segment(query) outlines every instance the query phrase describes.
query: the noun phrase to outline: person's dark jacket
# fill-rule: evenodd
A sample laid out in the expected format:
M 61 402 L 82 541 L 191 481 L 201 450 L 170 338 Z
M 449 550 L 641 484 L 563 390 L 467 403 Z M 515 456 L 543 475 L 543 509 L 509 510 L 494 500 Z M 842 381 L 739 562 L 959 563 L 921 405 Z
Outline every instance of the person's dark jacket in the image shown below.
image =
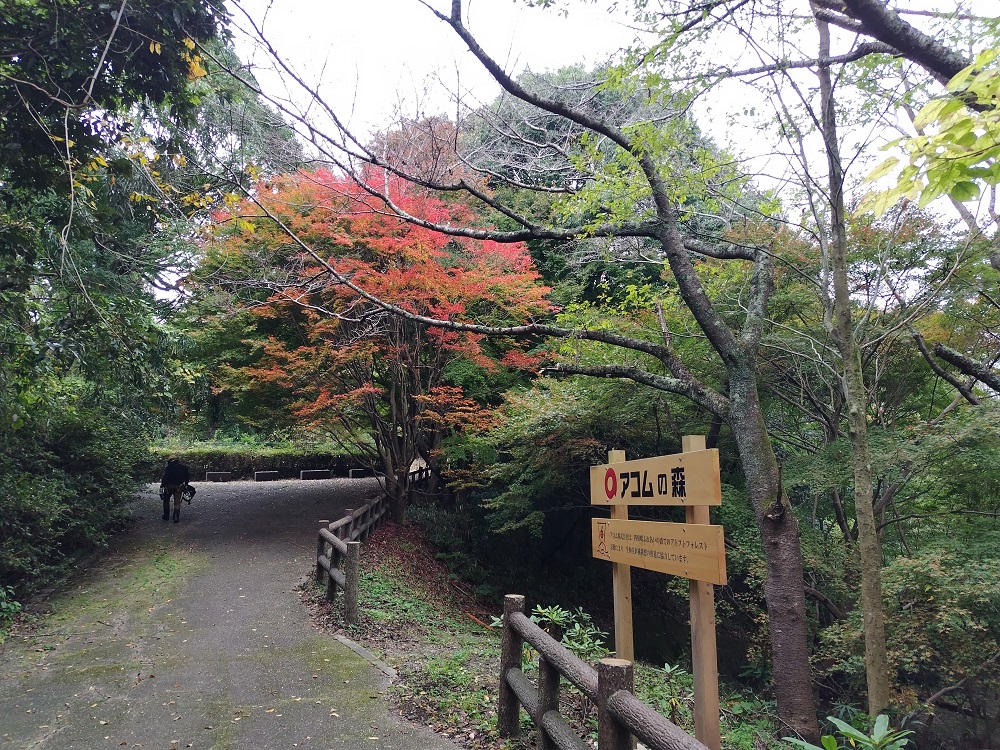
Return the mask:
M 177 459 L 168 461 L 161 480 L 161 485 L 166 486 L 179 486 L 190 482 L 190 475 L 188 467 Z

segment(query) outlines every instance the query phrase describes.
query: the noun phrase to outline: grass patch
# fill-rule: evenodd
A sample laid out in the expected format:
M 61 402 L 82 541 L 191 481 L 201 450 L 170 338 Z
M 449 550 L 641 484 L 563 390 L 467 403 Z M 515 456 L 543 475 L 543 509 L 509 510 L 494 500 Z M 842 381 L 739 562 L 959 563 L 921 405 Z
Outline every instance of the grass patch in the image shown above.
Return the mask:
M 390 692 L 398 713 L 412 722 L 426 725 L 459 745 L 476 750 L 519 750 L 536 747 L 535 729 L 522 711 L 522 737 L 516 740 L 500 738 L 495 723 L 501 640 L 501 632 L 488 626 L 500 603 L 479 600 L 470 589 L 449 573 L 416 527 L 386 524 L 361 549 L 360 623 L 346 625 L 341 598 L 331 605 L 324 600 L 324 588 L 311 582 L 302 588 L 303 599 L 311 606 L 315 624 L 323 630 L 342 633 L 367 647 L 400 673 Z M 736 692 L 720 696 L 723 710 L 723 747 L 729 750 L 767 750 L 782 747 L 777 741 L 773 705 Z M 693 734 L 693 690 L 691 674 L 680 666 L 658 668 L 636 663 L 636 696 Z M 596 708 L 578 691 L 563 680 L 560 711 L 582 737 L 596 741 Z M 533 679 L 537 674 L 537 654 L 526 648 L 525 671 Z

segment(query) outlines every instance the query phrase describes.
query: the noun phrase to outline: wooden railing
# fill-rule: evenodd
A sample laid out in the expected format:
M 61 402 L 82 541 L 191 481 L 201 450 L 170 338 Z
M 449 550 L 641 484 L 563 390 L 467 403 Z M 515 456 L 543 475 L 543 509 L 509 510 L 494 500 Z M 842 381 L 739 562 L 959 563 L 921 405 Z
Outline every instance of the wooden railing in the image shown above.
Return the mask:
M 321 584 L 325 582 L 327 599 L 333 602 L 338 585 L 344 592 L 345 620 L 353 625 L 358 619 L 358 595 L 360 543 L 366 541 L 372 532 L 388 518 L 390 510 L 388 497 L 383 494 L 357 509 L 349 509 L 342 518 L 319 530 L 316 560 L 316 579 Z M 432 471 L 428 466 L 411 471 L 409 479 L 411 486 L 425 485 Z
M 633 735 L 652 750 L 709 750 L 704 745 L 632 695 L 634 684 L 632 662 L 618 659 L 603 659 L 595 670 L 577 657 L 528 618 L 524 612 L 524 596 L 508 594 L 505 598 L 498 720 L 500 735 L 515 738 L 520 732 L 519 709 L 523 706 L 538 729 L 538 746 L 540 750 L 592 750 L 592 746 L 579 736 L 559 713 L 559 678 L 563 677 L 573 684 L 597 707 L 598 727 L 598 750 L 631 750 Z M 534 686 L 522 670 L 522 650 L 525 641 L 539 653 L 538 685 Z
M 356 623 L 358 619 L 358 594 L 360 545 L 389 515 L 388 497 L 384 494 L 355 510 L 349 509 L 342 518 L 319 530 L 316 564 L 316 578 L 319 583 L 326 583 L 326 598 L 333 602 L 338 585 L 344 592 L 345 619 L 350 624 Z

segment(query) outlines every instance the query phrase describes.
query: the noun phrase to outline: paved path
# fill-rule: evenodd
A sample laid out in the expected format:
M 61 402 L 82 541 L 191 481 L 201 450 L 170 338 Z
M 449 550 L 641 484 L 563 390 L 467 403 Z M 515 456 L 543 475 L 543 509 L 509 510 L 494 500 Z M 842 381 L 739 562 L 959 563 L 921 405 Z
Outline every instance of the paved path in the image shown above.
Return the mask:
M 388 711 L 383 695 L 389 678 L 340 642 L 313 630 L 293 588 L 310 572 L 319 520 L 339 518 L 344 507 L 356 507 L 377 489 L 372 480 L 324 480 L 304 482 L 198 484 L 194 504 L 183 507 L 180 524 L 160 521 L 161 508 L 154 486 L 146 489 L 137 508 L 135 528 L 117 539 L 112 549 L 51 602 L 51 611 L 33 637 L 12 637 L 0 652 L 0 748 L 93 749 L 108 748 L 251 750 L 303 748 L 452 749 L 456 747 L 424 728 L 403 723 Z

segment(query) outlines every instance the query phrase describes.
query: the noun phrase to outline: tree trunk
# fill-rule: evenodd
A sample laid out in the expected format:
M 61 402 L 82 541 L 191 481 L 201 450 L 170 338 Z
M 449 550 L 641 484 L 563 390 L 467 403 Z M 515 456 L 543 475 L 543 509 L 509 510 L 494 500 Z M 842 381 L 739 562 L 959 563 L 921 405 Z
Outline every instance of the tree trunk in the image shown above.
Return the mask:
M 387 481 L 386 491 L 389 498 L 389 504 L 391 517 L 394 523 L 401 525 L 405 523 L 405 516 L 407 504 L 407 492 L 405 487 L 397 482 L 389 483 Z
M 867 396 L 859 349 L 854 334 L 848 272 L 846 214 L 843 197 L 844 176 L 840 156 L 833 88 L 829 65 L 820 64 L 819 72 L 822 113 L 822 132 L 828 160 L 831 228 L 830 251 L 834 291 L 833 308 L 833 335 L 839 350 L 843 368 L 842 381 L 852 449 L 852 463 L 861 575 L 861 594 L 869 713 L 875 715 L 887 707 L 891 697 L 881 585 L 882 556 L 874 516 L 871 458 L 867 429 Z M 820 60 L 828 59 L 830 54 L 829 28 L 825 21 L 817 21 L 820 37 Z
M 730 368 L 730 398 L 732 406 L 729 419 L 746 477 L 751 500 L 761 532 L 767 571 L 765 594 L 772 648 L 774 689 L 779 715 L 791 730 L 807 741 L 819 742 L 819 731 L 809 661 L 803 569 L 798 524 L 782 485 L 779 468 L 767 431 L 756 385 L 756 375 L 748 362 L 740 368 Z

